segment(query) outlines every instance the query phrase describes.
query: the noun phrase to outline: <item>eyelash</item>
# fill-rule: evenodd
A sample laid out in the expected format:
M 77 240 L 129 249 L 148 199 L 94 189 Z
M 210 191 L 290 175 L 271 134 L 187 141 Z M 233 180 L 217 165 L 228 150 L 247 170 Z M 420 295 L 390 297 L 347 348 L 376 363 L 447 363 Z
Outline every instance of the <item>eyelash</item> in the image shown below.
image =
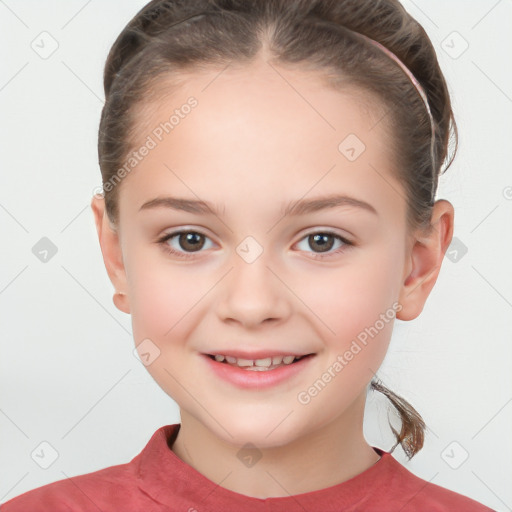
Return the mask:
M 160 244 L 165 252 L 174 256 L 187 260 L 195 257 L 197 253 L 200 253 L 201 251 L 190 253 L 185 253 L 177 251 L 171 248 L 167 242 L 178 235 L 191 233 L 200 235 L 209 238 L 204 234 L 199 231 L 189 230 L 183 230 L 177 231 L 165 235 L 156 241 Z M 305 235 L 299 242 L 310 236 L 317 235 L 319 234 L 332 236 L 345 244 L 334 252 L 326 253 L 328 255 L 323 255 L 323 253 L 314 253 L 313 259 L 322 260 L 344 252 L 354 246 L 355 244 L 343 237 L 331 231 L 314 231 Z

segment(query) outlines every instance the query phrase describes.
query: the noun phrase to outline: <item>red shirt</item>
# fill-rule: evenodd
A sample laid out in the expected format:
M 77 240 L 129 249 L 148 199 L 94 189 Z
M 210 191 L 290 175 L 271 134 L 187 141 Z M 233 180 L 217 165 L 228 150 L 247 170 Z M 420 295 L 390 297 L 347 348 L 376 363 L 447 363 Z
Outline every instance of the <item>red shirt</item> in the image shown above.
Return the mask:
M 357 511 L 372 512 L 455 512 L 493 512 L 493 510 L 467 497 L 419 478 L 402 465 L 389 452 L 372 447 L 382 458 L 363 472 L 344 482 L 324 489 L 291 496 L 262 499 L 247 496 L 225 489 L 207 478 L 179 458 L 171 449 L 181 424 L 162 426 L 153 435 L 143 450 L 128 463 L 105 468 L 94 472 L 54 482 L 27 492 L 0 505 L 0 512 L 165 512 L 353 512 Z

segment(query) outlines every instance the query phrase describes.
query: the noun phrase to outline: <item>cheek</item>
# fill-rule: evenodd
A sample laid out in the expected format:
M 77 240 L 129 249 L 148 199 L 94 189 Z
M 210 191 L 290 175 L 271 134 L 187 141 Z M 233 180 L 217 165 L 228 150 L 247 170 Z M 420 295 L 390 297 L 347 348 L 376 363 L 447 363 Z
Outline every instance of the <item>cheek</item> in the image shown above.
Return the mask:
M 401 266 L 396 250 L 382 250 L 382 245 L 379 250 L 369 251 L 363 256 L 358 256 L 345 266 L 322 273 L 316 273 L 309 286 L 302 285 L 302 296 L 309 309 L 320 319 L 319 325 L 325 340 L 330 340 L 329 344 L 332 350 L 341 353 L 348 349 L 354 340 L 360 341 L 360 346 L 365 347 L 364 342 L 372 340 L 373 351 L 364 350 L 364 357 L 371 357 L 370 352 L 375 352 L 377 359 L 383 357 L 391 335 L 394 317 L 398 308 L 393 305 L 396 300 Z
M 187 397 L 180 385 L 170 375 L 175 375 L 179 382 L 184 382 L 190 372 L 190 359 L 186 344 L 193 330 L 199 323 L 197 316 L 200 310 L 199 303 L 208 290 L 203 290 L 198 281 L 182 265 L 149 265 L 141 259 L 137 268 L 134 267 L 135 273 L 130 286 L 130 310 L 132 318 L 133 337 L 136 345 L 148 339 L 158 348 L 151 348 L 156 356 L 146 369 L 165 392 L 179 403 L 187 403 Z
M 316 375 L 322 383 L 326 383 L 321 400 L 315 403 L 335 403 L 341 408 L 348 407 L 356 395 L 362 392 L 378 371 L 387 353 L 397 310 L 393 293 L 392 267 L 382 261 L 382 266 L 376 265 L 360 267 L 358 272 L 354 266 L 348 266 L 319 280 L 315 279 L 317 294 L 310 291 L 305 301 L 320 319 L 317 323 L 323 337 L 326 354 L 326 360 L 322 367 L 323 374 Z M 315 386 L 315 380 L 309 384 Z
M 130 310 L 135 339 L 138 343 L 142 339 L 147 338 L 156 339 L 159 343 L 178 338 L 184 335 L 183 331 L 190 323 L 190 319 L 194 314 L 194 306 L 199 303 L 208 290 L 200 285 L 190 266 L 167 263 L 163 257 L 153 264 L 148 264 L 149 260 L 140 250 L 138 255 L 136 251 L 131 253 L 132 257 L 130 262 L 125 265 L 129 267 L 130 281 Z

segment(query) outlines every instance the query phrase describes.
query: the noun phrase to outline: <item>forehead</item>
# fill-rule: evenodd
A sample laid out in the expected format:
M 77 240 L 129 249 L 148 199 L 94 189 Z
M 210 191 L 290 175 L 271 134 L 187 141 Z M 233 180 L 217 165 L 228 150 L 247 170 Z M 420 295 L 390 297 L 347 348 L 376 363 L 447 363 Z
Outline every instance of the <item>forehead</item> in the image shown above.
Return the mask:
M 334 191 L 350 194 L 384 206 L 391 200 L 396 208 L 404 197 L 397 192 L 400 187 L 394 180 L 392 171 L 391 130 L 385 108 L 368 92 L 350 87 L 339 90 L 329 85 L 322 73 L 281 67 L 264 61 L 259 61 L 249 66 L 210 70 L 182 75 L 179 86 L 163 80 L 137 115 L 137 144 L 142 145 L 150 136 L 156 145 L 130 175 L 124 195 L 126 203 L 140 206 L 152 194 L 156 197 L 164 187 L 176 195 L 196 196 L 220 204 L 254 200 L 262 209 L 265 205 L 264 198 L 280 203 L 300 198 L 309 193 L 316 195 Z M 193 108 L 184 108 L 192 97 L 197 102 Z M 171 127 L 168 122 L 173 114 L 175 119 Z
M 194 135 L 198 137 L 207 130 L 222 134 L 241 141 L 244 135 L 259 137 L 260 143 L 270 142 L 268 134 L 280 135 L 279 144 L 286 143 L 284 135 L 295 140 L 306 133 L 312 145 L 322 139 L 325 145 L 335 143 L 346 132 L 350 131 L 369 144 L 379 143 L 383 152 L 388 149 L 391 132 L 389 109 L 375 94 L 351 84 L 349 79 L 336 76 L 336 87 L 327 71 L 277 65 L 261 58 L 248 65 L 230 64 L 221 68 L 206 67 L 180 73 L 172 76 L 160 75 L 146 91 L 143 99 L 137 106 L 133 130 L 139 143 L 158 123 L 167 121 L 174 111 L 180 111 L 190 97 L 197 99 L 198 105 L 180 126 L 173 128 L 173 139 L 177 139 L 180 133 L 184 136 L 195 130 Z M 306 148 L 296 147 L 294 153 Z M 197 130 L 197 125 L 201 126 L 202 130 Z

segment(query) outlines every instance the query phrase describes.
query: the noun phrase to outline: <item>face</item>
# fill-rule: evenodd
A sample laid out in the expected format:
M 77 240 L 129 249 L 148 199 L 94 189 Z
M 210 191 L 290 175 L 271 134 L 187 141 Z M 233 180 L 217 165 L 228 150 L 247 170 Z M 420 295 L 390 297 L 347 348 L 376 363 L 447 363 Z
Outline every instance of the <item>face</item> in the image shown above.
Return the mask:
M 135 344 L 149 349 L 147 370 L 181 408 L 226 442 L 243 443 L 248 439 L 262 447 L 282 444 L 340 419 L 367 387 L 386 354 L 406 268 L 407 241 L 405 200 L 402 187 L 393 177 L 392 164 L 383 109 L 363 103 L 364 93 L 335 91 L 310 73 L 273 68 L 262 61 L 248 68 L 191 76 L 173 94 L 144 111 L 143 124 L 149 131 L 139 134 L 141 147 L 150 135 L 155 145 L 122 182 L 119 204 L 119 229 L 127 307 L 132 319 Z M 280 381 L 264 385 L 267 372 L 227 369 L 204 354 L 247 354 L 300 355 L 313 354 L 291 372 L 292 363 Z M 172 208 L 171 202 L 149 203 L 162 197 L 208 202 L 215 214 Z M 352 198 L 321 209 L 305 208 L 283 213 L 300 201 L 309 202 L 333 196 Z M 198 101 L 196 107 L 183 109 L 172 132 L 153 131 L 193 97 Z M 213 365 L 227 372 L 251 372 L 252 384 L 237 384 L 219 376 Z

